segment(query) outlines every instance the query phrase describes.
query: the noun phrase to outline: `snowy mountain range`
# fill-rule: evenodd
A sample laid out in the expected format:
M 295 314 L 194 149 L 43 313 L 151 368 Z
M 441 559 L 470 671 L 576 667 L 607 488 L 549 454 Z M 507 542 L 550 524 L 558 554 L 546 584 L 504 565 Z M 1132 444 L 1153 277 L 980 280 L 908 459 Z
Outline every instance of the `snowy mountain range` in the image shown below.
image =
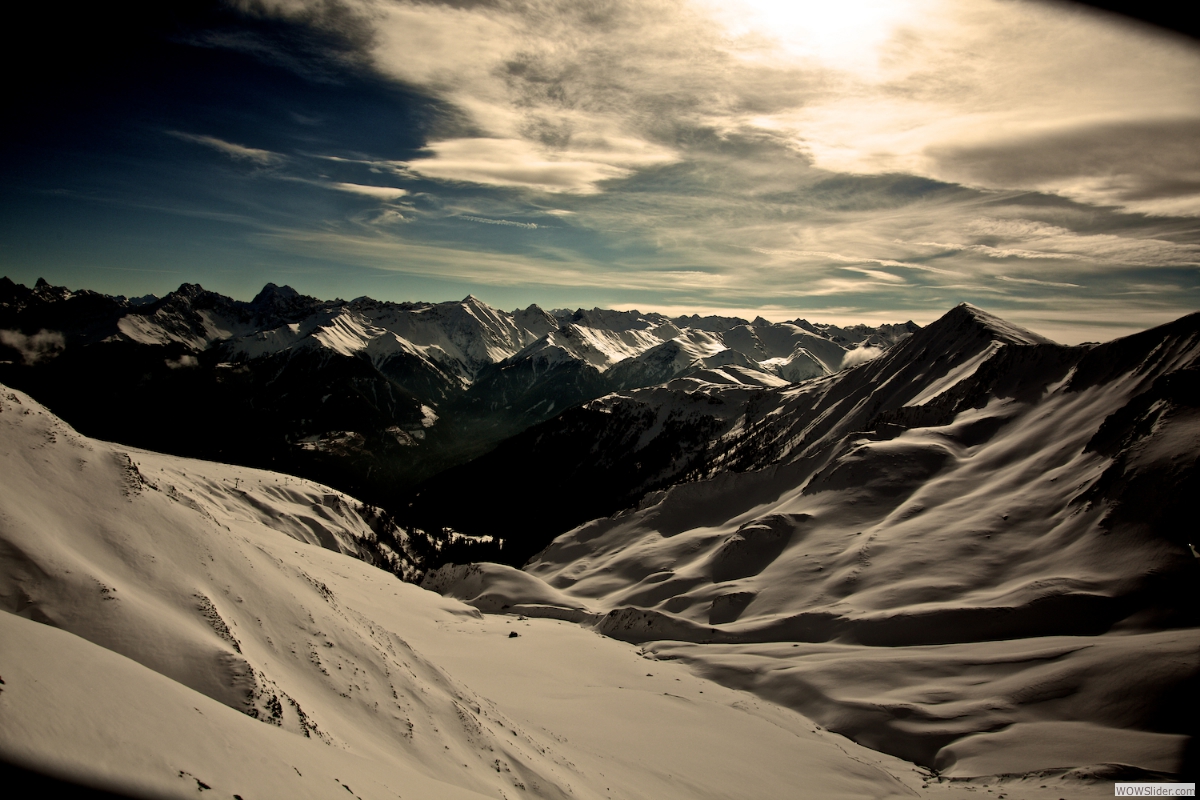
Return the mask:
M 249 305 L 194 290 L 135 302 L 41 285 L 32 290 L 2 285 L 12 361 L 3 371 L 46 391 L 48 408 L 18 389 L 0 391 L 0 648 L 0 759 L 155 798 L 214 791 L 248 800 L 286 784 L 294 796 L 793 797 L 798 785 L 818 796 L 1111 796 L 1112 780 L 1173 780 L 1196 774 L 1200 649 L 1195 503 L 1200 476 L 1200 313 L 1108 344 L 1064 347 L 966 304 L 924 328 L 851 329 L 603 312 L 494 312 L 476 301 L 435 305 L 311 300 L 271 286 Z M 518 431 L 481 456 L 458 450 L 459 464 L 426 480 L 391 514 L 310 478 L 317 466 L 354 462 L 373 440 L 350 424 L 290 438 L 272 453 L 285 473 L 176 457 L 84 437 L 52 412 L 69 388 L 102 407 L 106 370 L 118 399 L 150 413 L 163 397 L 179 402 L 164 440 L 192 425 L 243 459 L 271 417 L 317 430 L 358 411 L 409 436 L 408 453 L 437 442 L 440 429 Z M 769 362 L 802 332 L 803 347 L 826 371 L 791 383 Z M 506 413 L 505 400 L 533 398 L 583 397 L 562 411 Z M 228 429 L 201 419 L 221 399 L 252 419 Z
M 290 471 L 327 482 L 379 505 L 398 506 L 397 493 L 444 469 L 485 453 L 499 442 L 573 406 L 608 394 L 693 375 L 735 386 L 765 387 L 828 374 L 875 356 L 919 328 L 913 324 L 842 328 L 799 321 L 778 324 L 721 317 L 678 317 L 632 311 L 523 309 L 504 313 L 472 297 L 445 303 L 389 303 L 366 299 L 322 301 L 270 283 L 248 304 L 187 284 L 166 297 L 129 299 L 38 283 L 32 290 L 2 277 L 0 284 L 0 379 L 32 393 L 85 433 L 163 451 L 263 467 L 287 464 Z
M 434 516 L 465 534 L 483 531 L 512 541 L 510 564 L 520 565 L 558 534 L 584 521 L 638 505 L 651 492 L 675 485 L 715 479 L 726 473 L 788 472 L 799 485 L 853 480 L 836 471 L 838 464 L 863 461 L 871 451 L 858 445 L 907 439 L 913 431 L 950 425 L 972 413 L 979 417 L 962 437 L 963 446 L 982 446 L 1003 428 L 1018 427 L 1028 414 L 1040 414 L 1056 393 L 1073 398 L 1090 386 L 1110 403 L 1097 418 L 1062 419 L 1064 437 L 1066 430 L 1092 431 L 1132 397 L 1154 389 L 1146 382 L 1162 374 L 1175 385 L 1192 379 L 1193 339 L 1200 324 L 1196 316 L 1106 345 L 1061 346 L 964 304 L 887 350 L 882 356 L 836 374 L 794 384 L 756 388 L 713 380 L 704 372 L 638 390 L 616 392 L 581 405 L 508 440 L 487 455 L 427 480 L 414 503 L 414 517 L 427 525 Z M 913 486 L 942 469 L 953 451 L 935 447 L 912 459 Z M 508 498 L 517 497 L 536 473 L 540 502 L 518 511 Z M 462 485 L 475 487 L 478 505 L 453 504 L 449 500 Z M 1155 504 L 1163 509 L 1176 507 L 1189 492 L 1184 488 Z M 1138 376 L 1129 387 L 1114 382 L 1123 369 Z M 874 481 L 870 467 L 865 464 L 846 473 Z M 1108 456 L 1122 458 L 1108 435 Z M 553 462 L 552 472 L 538 466 Z
M 1107 344 L 1065 348 L 964 304 L 872 361 L 831 377 L 755 392 L 686 380 L 603 398 L 534 428 L 483 458 L 441 477 L 466 486 L 481 475 L 530 475 L 535 464 L 555 463 L 555 471 L 537 475 L 537 501 L 506 505 L 497 498 L 516 487 L 498 476 L 480 500 L 489 517 L 458 508 L 442 516 L 467 533 L 480 528 L 513 539 L 512 551 L 539 530 L 529 517 L 563 523 L 580 507 L 587 521 L 564 533 L 530 541 L 523 572 L 498 564 L 448 565 L 426 576 L 422 584 L 490 612 L 574 620 L 737 689 L 789 707 L 856 741 L 950 775 L 1015 774 L 1111 761 L 1166 772 L 1196 770 L 1195 714 L 1200 693 L 1200 562 L 1195 545 L 1196 499 L 1200 480 L 1200 314 Z M 607 502 L 616 514 L 592 514 Z

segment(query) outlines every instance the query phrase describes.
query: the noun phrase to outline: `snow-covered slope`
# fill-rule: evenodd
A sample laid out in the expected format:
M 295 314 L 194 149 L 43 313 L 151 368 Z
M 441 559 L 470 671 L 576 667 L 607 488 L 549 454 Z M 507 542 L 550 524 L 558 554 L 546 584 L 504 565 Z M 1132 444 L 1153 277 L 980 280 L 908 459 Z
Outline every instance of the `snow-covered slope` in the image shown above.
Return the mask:
M 742 367 L 752 372 L 763 371 L 758 363 L 737 350 L 730 347 L 715 334 L 702 331 L 687 331 L 618 364 L 611 370 L 610 381 L 616 390 L 653 386 L 700 371 L 728 366 Z
M 795 359 L 799 350 L 807 353 L 810 360 L 819 368 L 800 379 L 836 372 L 841 368 L 847 354 L 847 349 L 831 340 L 789 323 L 777 325 L 739 326 L 723 333 L 723 340 L 731 347 L 759 363 L 778 364 L 778 369 L 783 370 Z
M 302 296 L 289 287 L 269 284 L 249 303 L 239 303 L 216 293 L 205 290 L 197 284 L 182 284 L 179 289 L 161 300 L 148 304 L 127 304 L 127 310 L 116 323 L 119 337 L 142 345 L 160 345 L 179 344 L 192 351 L 202 351 L 213 345 L 258 330 L 276 327 L 282 322 L 296 322 L 327 310 L 333 305 Z
M 405 583 L 351 556 L 368 550 L 373 531 L 354 500 L 322 486 L 280 474 L 159 455 L 83 438 L 22 392 L 0 390 L 0 759 L 93 785 L 144 796 L 371 798 L 677 798 L 794 797 L 798 787 L 820 797 L 967 797 L 968 787 L 926 784 L 929 775 L 898 759 L 861 748 L 786 708 L 699 678 L 680 665 L 646 659 L 632 646 L 561 621 L 483 617 L 473 608 Z
M 666 421 L 691 412 L 708 476 L 645 497 L 638 507 L 586 523 L 558 537 L 525 567 L 545 590 L 508 579 L 473 584 L 448 569 L 426 579 L 456 597 L 578 619 L 608 635 L 649 645 L 659 657 L 686 661 L 701 674 L 797 709 L 861 742 L 957 776 L 1089 767 L 1112 761 L 1152 772 L 1180 772 L 1196 755 L 1194 698 L 1200 677 L 1200 614 L 1195 599 L 1200 564 L 1191 549 L 1200 452 L 1200 314 L 1102 347 L 1060 347 L 970 306 L 961 306 L 876 359 L 832 377 L 747 395 L 739 403 L 722 388 L 674 392 L 667 387 L 604 398 L 588 407 L 625 430 L 626 448 L 650 462 Z
M 181 683 L 83 637 L 7 613 L 0 613 L 0 652 L 6 681 L 0 689 L 0 756 L 4 761 L 77 784 L 137 797 L 162 799 L 192 797 L 211 791 L 222 797 L 267 797 L 328 798 L 340 791 L 362 798 L 395 797 L 481 798 L 490 796 L 435 777 L 399 759 L 365 758 L 348 750 L 261 723 Z

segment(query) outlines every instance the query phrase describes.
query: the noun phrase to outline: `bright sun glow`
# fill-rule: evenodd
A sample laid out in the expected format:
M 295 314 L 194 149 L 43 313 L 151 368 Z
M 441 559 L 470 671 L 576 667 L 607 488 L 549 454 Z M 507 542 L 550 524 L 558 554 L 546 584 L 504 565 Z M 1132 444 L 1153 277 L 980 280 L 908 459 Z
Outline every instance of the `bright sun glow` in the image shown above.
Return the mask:
M 855 72 L 873 72 L 877 66 L 881 49 L 907 21 L 914 21 L 925 11 L 931 11 L 931 4 L 922 0 L 843 0 L 833 3 L 822 0 L 740 0 L 733 3 L 702 0 L 736 40 L 771 41 L 778 56 L 788 60 L 815 61 L 824 65 Z

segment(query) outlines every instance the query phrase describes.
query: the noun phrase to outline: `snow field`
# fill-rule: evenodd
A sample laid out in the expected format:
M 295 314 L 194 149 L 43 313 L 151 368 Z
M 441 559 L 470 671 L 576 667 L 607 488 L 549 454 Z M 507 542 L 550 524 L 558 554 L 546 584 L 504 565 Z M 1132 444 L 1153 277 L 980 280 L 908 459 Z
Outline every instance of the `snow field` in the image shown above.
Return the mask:
M 5 389 L 0 396 L 0 520 L 0 626 L 0 754 L 8 760 L 121 791 L 161 796 L 317 797 L 687 798 L 792 797 L 799 787 L 823 797 L 905 797 L 920 794 L 923 777 L 913 766 L 819 730 L 800 714 L 698 678 L 679 665 L 648 661 L 632 646 L 559 621 L 481 617 L 475 609 L 408 584 L 346 555 L 369 530 L 348 499 L 316 484 L 266 472 L 161 456 L 82 438 L 26 396 Z M 963 786 L 933 784 L 929 793 L 963 797 Z

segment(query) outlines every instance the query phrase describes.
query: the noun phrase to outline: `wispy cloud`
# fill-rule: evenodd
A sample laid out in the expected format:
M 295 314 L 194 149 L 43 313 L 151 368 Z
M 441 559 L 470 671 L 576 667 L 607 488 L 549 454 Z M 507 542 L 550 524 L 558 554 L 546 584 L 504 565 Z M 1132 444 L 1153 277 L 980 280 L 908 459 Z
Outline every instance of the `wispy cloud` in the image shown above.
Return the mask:
M 1008 188 L 1021 188 L 1055 192 L 1093 204 L 1118 206 L 1150 214 L 1189 216 L 1200 214 L 1200 114 L 1179 118 L 1156 118 L 1137 120 L 1098 120 L 996 141 L 938 145 L 928 150 L 939 174 L 965 182 Z
M 515 227 L 534 230 L 538 227 L 536 223 L 527 223 L 502 219 L 493 219 L 485 218 L 469 215 L 459 215 L 459 218 L 473 222 L 495 225 Z
M 432 154 L 399 165 L 422 177 L 503 187 L 516 187 L 551 193 L 596 193 L 602 181 L 618 179 L 630 175 L 632 169 L 621 164 L 632 161 L 650 162 L 644 153 L 637 154 L 640 158 L 630 159 L 619 150 L 595 151 L 566 150 L 560 151 L 546 151 L 529 142 L 518 139 L 480 138 L 465 138 L 431 143 L 428 147 Z M 670 157 L 664 153 L 660 160 L 667 161 Z
M 784 250 L 760 248 L 750 248 L 755 252 L 767 255 L 809 260 L 815 259 L 842 263 L 875 264 L 879 266 L 911 269 L 938 274 L 951 275 L 958 274 L 953 271 L 924 264 L 899 261 L 892 259 L 856 256 L 826 251 L 800 250 Z
M 848 271 L 857 272 L 871 278 L 889 283 L 898 284 L 906 283 L 902 277 L 880 270 L 876 270 L 857 267 L 842 267 L 841 269 Z
M 281 155 L 267 150 L 253 148 L 227 141 L 211 136 L 194 134 L 177 131 L 166 131 L 171 136 L 208 147 L 234 159 L 253 163 L 262 166 L 266 166 L 279 163 L 284 160 Z
M 1061 282 L 1047 281 L 1035 279 L 1014 277 L 1001 275 L 998 279 L 1004 281 L 1029 285 L 1040 286 L 1063 288 L 1082 288 L 1080 284 Z
M 386 200 L 395 200 L 410 194 L 407 190 L 400 188 L 339 182 L 325 184 L 330 188 L 345 192 Z
M 1189 242 L 1183 243 L 1145 235 L 1121 235 L 1113 233 L 1082 233 L 1060 226 L 1025 218 L 976 217 L 962 221 L 961 230 L 982 237 L 994 237 L 1013 244 L 1022 243 L 1034 251 L 1045 253 L 1047 257 L 1066 256 L 1074 258 L 1085 258 L 1101 264 L 1123 266 L 1200 266 L 1200 245 Z
M 934 242 L 911 242 L 915 246 L 935 248 L 947 252 L 957 252 L 964 251 L 978 253 L 991 258 L 1047 259 L 1054 260 L 1074 260 L 1081 257 L 1074 254 L 1030 250 L 1015 248 L 1001 248 L 978 244 L 969 244 Z

